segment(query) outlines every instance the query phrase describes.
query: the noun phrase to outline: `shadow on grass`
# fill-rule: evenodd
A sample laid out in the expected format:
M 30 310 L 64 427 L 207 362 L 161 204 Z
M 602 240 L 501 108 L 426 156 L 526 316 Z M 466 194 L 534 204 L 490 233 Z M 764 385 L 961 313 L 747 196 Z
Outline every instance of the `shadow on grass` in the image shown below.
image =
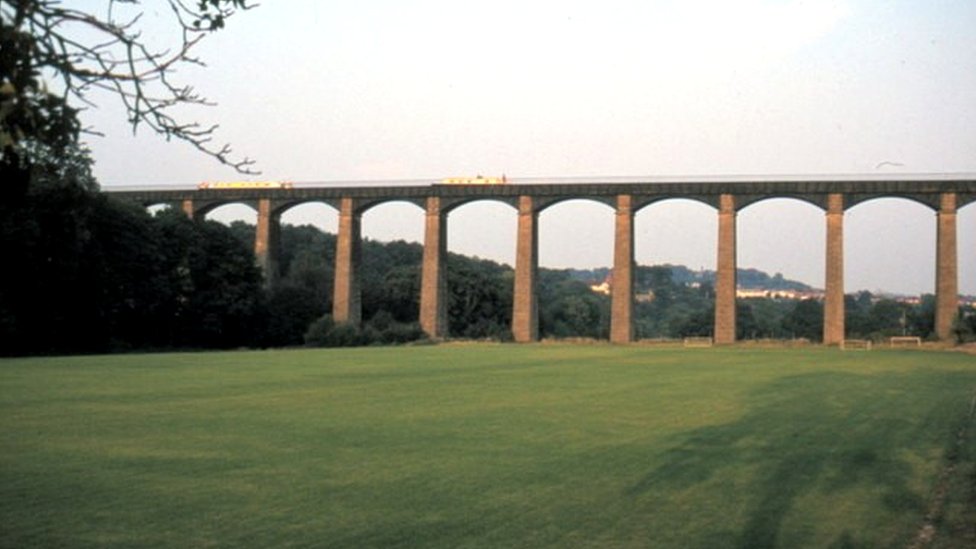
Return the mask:
M 783 522 L 798 498 L 813 491 L 829 494 L 857 487 L 867 487 L 879 494 L 884 508 L 912 523 L 918 523 L 925 511 L 928 494 L 915 492 L 908 484 L 914 472 L 905 451 L 921 453 L 948 450 L 960 417 L 965 413 L 976 375 L 964 373 L 934 375 L 930 372 L 865 375 L 825 372 L 780 379 L 748 396 L 749 410 L 736 422 L 687 431 L 663 455 L 665 463 L 625 490 L 627 496 L 635 497 L 658 488 L 685 489 L 712 480 L 739 480 L 745 487 L 740 499 L 747 508 L 747 517 L 740 531 L 724 539 L 721 545 L 745 548 L 764 548 L 793 544 L 780 536 Z M 866 544 L 849 531 L 840 531 L 831 545 L 835 547 L 856 547 Z

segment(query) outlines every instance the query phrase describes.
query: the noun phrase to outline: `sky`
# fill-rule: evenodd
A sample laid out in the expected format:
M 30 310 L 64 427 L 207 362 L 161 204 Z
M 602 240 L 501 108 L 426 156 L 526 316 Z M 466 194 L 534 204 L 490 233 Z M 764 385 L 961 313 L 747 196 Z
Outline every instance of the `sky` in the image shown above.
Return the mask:
M 189 119 L 221 124 L 216 137 L 257 162 L 261 180 L 308 182 L 395 180 L 435 181 L 447 176 L 505 174 L 510 178 L 616 176 L 690 177 L 799 175 L 902 176 L 929 173 L 976 174 L 976 1 L 832 0 L 452 1 L 268 1 L 237 15 L 196 50 L 208 67 L 185 67 L 176 75 L 218 105 L 185 113 Z M 932 209 L 901 199 L 884 199 L 848 209 L 845 225 L 845 289 L 915 294 L 934 291 L 935 219 Z M 103 188 L 126 185 L 184 186 L 243 178 L 185 145 L 141 131 L 134 137 L 118 104 L 97 97 L 98 108 L 85 111 L 84 120 L 106 136 L 88 138 Z M 738 215 L 738 266 L 756 268 L 823 287 L 824 212 L 794 200 L 772 199 L 745 208 Z M 674 199 L 643 209 L 636 218 L 636 256 L 640 264 L 671 263 L 714 269 L 717 225 L 714 208 Z M 611 265 L 613 216 L 607 205 L 571 200 L 544 210 L 540 217 L 540 265 L 589 268 Z M 512 264 L 515 247 L 515 211 L 501 203 L 479 202 L 459 208 L 449 216 L 449 250 Z M 422 241 L 423 214 L 416 206 L 393 202 L 367 211 L 362 222 L 366 238 Z M 976 295 L 976 204 L 959 210 L 960 292 Z M 173 36 L 164 1 L 146 1 L 145 36 L 165 46 Z M 310 223 L 335 231 L 336 213 L 324 205 L 307 205 L 285 214 L 286 223 Z M 213 213 L 220 219 L 255 217 L 247 208 L 230 206 Z

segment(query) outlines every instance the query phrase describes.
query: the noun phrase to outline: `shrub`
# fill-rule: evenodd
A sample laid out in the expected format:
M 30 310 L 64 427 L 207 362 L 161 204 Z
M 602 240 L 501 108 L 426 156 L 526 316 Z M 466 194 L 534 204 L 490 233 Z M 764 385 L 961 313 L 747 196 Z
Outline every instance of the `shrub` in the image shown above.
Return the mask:
M 427 334 L 423 331 L 418 323 L 393 323 L 379 334 L 382 342 L 386 344 L 400 344 L 427 339 Z
M 304 336 L 306 346 L 326 346 L 328 335 L 334 328 L 335 324 L 331 315 L 324 315 L 310 324 Z
M 401 344 L 426 339 L 426 335 L 417 323 L 397 323 L 388 315 L 377 315 L 376 322 L 372 321 L 361 328 L 349 323 L 335 323 L 331 315 L 326 315 L 318 319 L 310 325 L 305 335 L 305 342 L 307 346 L 316 347 L 347 347 L 380 344 Z

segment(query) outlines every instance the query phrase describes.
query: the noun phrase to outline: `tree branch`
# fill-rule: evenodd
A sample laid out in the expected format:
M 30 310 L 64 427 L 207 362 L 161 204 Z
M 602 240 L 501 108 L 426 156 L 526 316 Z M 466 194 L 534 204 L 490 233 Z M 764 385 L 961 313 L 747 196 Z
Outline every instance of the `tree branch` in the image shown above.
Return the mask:
M 136 9 L 140 4 L 140 0 L 110 0 L 104 18 L 75 8 L 64 8 L 57 0 L 0 0 L 0 9 L 5 22 L 3 32 L 22 33 L 30 38 L 29 60 L 19 68 L 28 74 L 4 74 L 2 84 L 13 90 L 12 102 L 26 104 L 29 95 L 49 93 L 38 75 L 51 75 L 65 100 L 71 98 L 86 105 L 94 105 L 88 94 L 93 89 L 108 90 L 123 104 L 134 133 L 143 124 L 166 138 L 184 141 L 203 153 L 243 173 L 253 173 L 253 160 L 235 158 L 229 145 L 217 147 L 212 144 L 217 125 L 203 127 L 196 123 L 182 123 L 172 113 L 174 109 L 186 106 L 214 106 L 212 102 L 189 86 L 176 83 L 170 78 L 181 64 L 203 66 L 202 61 L 191 55 L 193 49 L 210 33 L 224 27 L 226 20 L 238 10 L 250 9 L 245 0 L 164 0 L 169 7 L 181 39 L 173 48 L 156 51 L 147 45 L 139 29 L 143 13 L 124 17 L 121 4 Z M 3 132 L 16 140 L 19 133 L 8 127 L 5 115 Z

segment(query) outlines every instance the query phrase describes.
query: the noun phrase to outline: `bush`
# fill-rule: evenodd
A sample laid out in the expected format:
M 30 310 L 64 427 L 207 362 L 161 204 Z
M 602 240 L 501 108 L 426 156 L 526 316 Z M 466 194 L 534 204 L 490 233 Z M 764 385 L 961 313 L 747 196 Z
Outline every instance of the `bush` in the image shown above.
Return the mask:
M 315 292 L 310 289 L 299 286 L 285 285 L 272 289 L 267 299 L 267 328 L 264 335 L 264 345 L 279 346 L 300 345 L 307 336 L 312 323 L 322 316 L 324 306 L 317 298 Z
M 325 346 L 332 347 L 351 347 L 364 345 L 369 343 L 368 339 L 360 328 L 350 323 L 343 322 L 337 324 L 328 332 Z
M 952 329 L 957 343 L 968 343 L 976 341 L 976 315 L 971 312 L 967 315 L 965 311 L 954 319 Z
M 334 328 L 335 324 L 331 315 L 324 315 L 310 324 L 304 336 L 306 346 L 326 346 L 328 335 Z
M 426 335 L 417 323 L 401 323 L 393 321 L 389 315 L 378 314 L 375 322 L 371 322 L 361 328 L 349 323 L 335 323 L 331 315 L 325 315 L 311 324 L 305 334 L 305 342 L 307 346 L 316 347 L 347 347 L 380 344 L 400 344 L 427 339 Z
M 418 323 L 393 323 L 384 330 L 379 333 L 382 342 L 386 344 L 402 344 L 426 339 L 427 335 L 421 328 Z

